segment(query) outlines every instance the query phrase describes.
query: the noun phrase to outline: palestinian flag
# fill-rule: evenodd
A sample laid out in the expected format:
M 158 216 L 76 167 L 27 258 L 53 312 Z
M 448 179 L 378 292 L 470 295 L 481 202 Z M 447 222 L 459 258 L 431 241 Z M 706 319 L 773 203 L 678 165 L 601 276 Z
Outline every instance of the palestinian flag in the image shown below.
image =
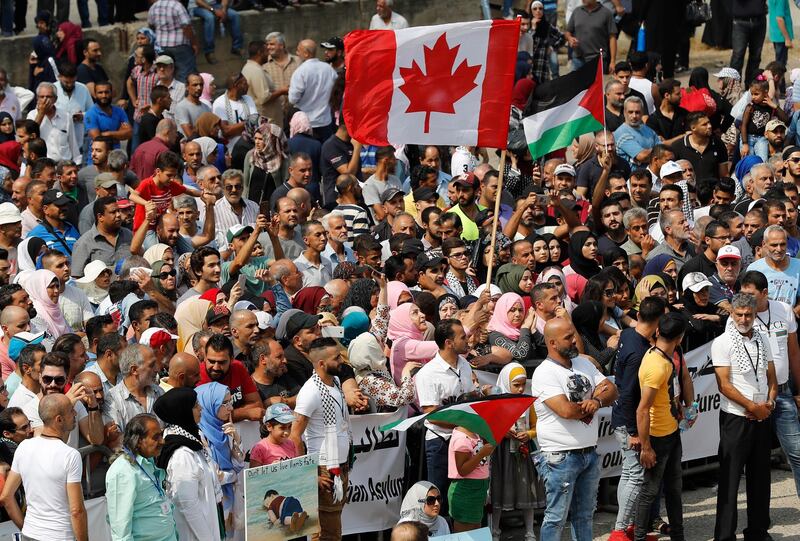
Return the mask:
M 602 63 L 599 57 L 577 70 L 537 86 L 525 111 L 526 117 L 522 120 L 526 138 L 533 160 L 554 151 L 567 147 L 578 136 L 604 128 L 604 100 Z
M 426 414 L 402 420 L 380 427 L 381 431 L 395 430 L 405 431 L 418 422 L 424 420 L 445 422 L 463 427 L 477 434 L 493 445 L 501 441 L 514 424 L 534 402 L 535 398 L 528 395 L 520 395 L 504 394 L 470 400 L 440 407 Z

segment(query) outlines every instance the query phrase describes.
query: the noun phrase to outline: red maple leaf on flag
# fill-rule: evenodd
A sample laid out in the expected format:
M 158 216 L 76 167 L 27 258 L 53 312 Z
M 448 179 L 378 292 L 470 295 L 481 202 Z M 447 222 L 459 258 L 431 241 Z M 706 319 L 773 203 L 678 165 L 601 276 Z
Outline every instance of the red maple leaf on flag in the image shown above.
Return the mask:
M 435 112 L 455 115 L 454 104 L 476 87 L 475 78 L 481 69 L 481 65 L 469 66 L 466 59 L 454 70 L 453 69 L 460 45 L 450 48 L 446 39 L 446 33 L 442 33 L 432 48 L 424 47 L 425 68 L 427 72 L 425 74 L 414 59 L 411 67 L 400 67 L 400 74 L 405 81 L 399 88 L 411 102 L 405 112 L 425 112 L 424 133 L 429 133 L 430 113 Z

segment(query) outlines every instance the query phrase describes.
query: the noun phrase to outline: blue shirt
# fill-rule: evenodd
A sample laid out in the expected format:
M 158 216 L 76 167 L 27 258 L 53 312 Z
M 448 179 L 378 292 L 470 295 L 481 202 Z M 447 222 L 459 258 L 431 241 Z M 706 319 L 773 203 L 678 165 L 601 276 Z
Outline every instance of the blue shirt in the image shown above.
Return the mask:
M 183 181 L 183 185 L 187 187 L 187 188 L 191 188 L 199 190 L 202 190 L 191 178 L 188 173 L 188 172 L 185 171 L 182 177 Z
M 450 202 L 447 189 L 449 183 L 452 178 L 452 176 L 445 173 L 441 170 L 439 170 L 438 179 L 438 186 L 436 191 L 448 207 L 454 202 Z M 402 184 L 402 189 L 406 194 L 411 193 L 411 181 L 409 175 Z
M 769 266 L 764 258 L 757 260 L 750 265 L 747 270 L 750 271 L 754 270 L 762 273 L 766 276 L 768 283 L 768 293 L 769 299 L 786 303 L 793 307 L 797 302 L 798 294 L 798 290 L 800 286 L 800 260 L 789 257 L 789 266 L 783 271 L 776 270 Z
M 643 356 L 651 346 L 650 342 L 632 328 L 622 330 L 614 368 L 615 383 L 619 392 L 619 396 L 612 409 L 612 416 L 611 423 L 613 428 L 625 427 L 629 434 L 638 434 L 636 415 L 636 410 L 640 401 L 641 393 L 638 375 Z
M 660 142 L 658 135 L 650 128 L 643 124 L 638 128 L 633 128 L 627 124 L 623 124 L 618 128 L 614 132 L 618 156 L 626 161 L 631 165 L 642 165 L 635 161 L 635 157 L 644 150 L 650 149 Z
M 96 129 L 101 132 L 108 131 L 118 131 L 122 125 L 128 123 L 128 117 L 122 108 L 114 105 L 111 106 L 111 114 L 109 115 L 96 104 L 85 113 L 84 120 L 84 125 L 87 135 L 90 130 Z M 120 148 L 120 143 L 115 140 L 113 144 L 114 149 Z M 89 158 L 91 161 L 91 153 L 89 153 Z
M 79 232 L 73 225 L 68 222 L 64 222 L 65 230 L 57 232 L 58 236 L 54 235 L 51 231 L 56 231 L 50 226 L 46 227 L 41 223 L 34 228 L 28 233 L 27 237 L 38 237 L 45 241 L 48 248 L 57 250 L 70 257 L 76 242 L 80 236 Z M 64 242 L 69 249 L 65 248 Z

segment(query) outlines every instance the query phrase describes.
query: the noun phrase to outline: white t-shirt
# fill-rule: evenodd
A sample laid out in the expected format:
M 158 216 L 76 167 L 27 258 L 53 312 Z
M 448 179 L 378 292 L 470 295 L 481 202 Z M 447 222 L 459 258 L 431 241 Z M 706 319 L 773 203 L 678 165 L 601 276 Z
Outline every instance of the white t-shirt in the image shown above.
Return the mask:
M 11 469 L 21 476 L 27 499 L 27 506 L 22 533 L 25 537 L 44 540 L 75 540 L 71 524 L 69 504 L 66 487 L 66 483 L 81 483 L 82 467 L 80 454 L 60 440 L 53 438 L 37 437 L 22 441 L 15 453 Z
M 765 397 L 768 395 L 767 366 L 758 365 L 758 375 L 751 369 L 742 375 L 738 361 L 734 356 L 733 344 L 725 333 L 713 340 L 711 348 L 711 359 L 714 367 L 730 367 L 730 380 L 733 386 L 746 398 L 752 401 L 755 393 L 762 393 Z M 745 410 L 741 406 L 730 400 L 721 393 L 721 410 L 739 416 L 745 416 Z M 751 338 L 743 337 L 745 347 L 753 362 L 757 362 L 758 351 L 756 342 Z M 765 350 L 765 358 L 769 363 L 773 358 L 768 340 L 762 340 Z
M 473 171 L 476 166 L 476 160 L 473 154 L 469 151 L 467 147 L 458 146 L 452 155 L 451 160 L 451 172 L 453 176 L 461 175 L 465 175 Z
M 397 30 L 404 29 L 409 27 L 407 20 L 401 15 L 395 12 L 392 12 L 388 25 L 377 13 L 371 18 L 369 29 L 372 30 Z
M 777 381 L 779 385 L 786 383 L 789 377 L 788 344 L 788 334 L 797 332 L 797 323 L 792 308 L 786 303 L 769 300 L 769 310 L 757 314 L 754 323 L 754 329 L 762 333 L 764 340 L 769 341 L 770 349 L 773 355 L 772 360 L 775 367 Z
M 226 121 L 230 124 L 235 124 L 245 121 L 250 113 L 250 115 L 259 113 L 255 103 L 249 95 L 243 95 L 238 101 L 229 100 L 232 117 L 229 118 L 226 109 L 226 94 L 223 94 L 213 102 L 212 112 L 222 120 Z M 227 148 L 232 150 L 241 136 L 237 136 L 229 138 Z
M 75 403 L 74 409 L 76 417 L 75 420 L 75 426 L 68 438 L 67 444 L 74 449 L 78 449 L 79 445 L 79 422 L 89 415 L 82 402 Z M 37 395 L 26 403 L 22 408 L 23 411 L 30 422 L 32 428 L 34 429 L 44 426 L 38 412 L 40 397 Z
M 28 402 L 34 399 L 38 400 L 37 394 L 26 387 L 22 384 L 20 384 L 15 391 L 9 400 L 7 407 L 17 407 L 21 408 Z
M 297 396 L 295 412 L 309 418 L 304 437 L 308 453 L 314 455 L 319 454 L 323 444 L 325 435 L 325 426 L 321 394 L 312 378 L 303 385 Z M 338 459 L 339 463 L 347 462 L 350 442 L 350 428 L 345 419 L 344 413 L 347 407 L 343 394 L 336 386 L 326 386 L 331 396 L 336 403 L 333 408 L 336 415 L 336 428 L 338 448 Z
M 570 402 L 577 403 L 591 398 L 596 386 L 607 378 L 588 360 L 580 356 L 572 359 L 572 370 L 552 360 L 546 359 L 535 371 L 531 380 L 531 394 L 538 398 L 534 403 L 537 420 L 536 426 L 538 443 L 543 451 L 551 452 L 581 449 L 596 445 L 598 438 L 597 417 L 593 416 L 588 423 L 582 420 L 566 419 L 558 415 L 545 404 L 546 400 L 564 394 Z
M 456 370 L 450 365 L 438 354 L 421 368 L 414 379 L 418 399 L 421 407 L 440 406 L 447 399 L 455 399 L 460 395 L 475 390 L 475 384 L 472 378 L 472 370 L 470 365 L 463 357 L 459 357 Z M 426 440 L 431 440 L 439 436 L 448 440 L 452 433 L 452 429 L 439 426 L 425 421 L 425 426 L 428 430 L 426 434 Z

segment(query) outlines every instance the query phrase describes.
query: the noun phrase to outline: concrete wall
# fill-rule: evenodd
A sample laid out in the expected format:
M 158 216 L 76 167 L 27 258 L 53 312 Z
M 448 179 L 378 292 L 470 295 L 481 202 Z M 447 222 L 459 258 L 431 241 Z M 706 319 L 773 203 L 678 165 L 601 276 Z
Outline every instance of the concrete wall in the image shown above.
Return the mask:
M 261 39 L 270 31 L 282 31 L 286 36 L 288 45 L 292 53 L 299 39 L 311 38 L 319 42 L 333 36 L 343 36 L 351 30 L 368 27 L 369 21 L 375 11 L 375 0 L 345 0 L 337 3 L 308 4 L 279 11 L 272 9 L 242 12 L 242 28 L 244 35 L 245 50 L 249 41 Z M 415 26 L 480 19 L 480 9 L 478 0 L 395 0 L 394 9 L 408 19 L 410 24 Z M 84 35 L 96 39 L 101 43 L 104 56 L 102 63 L 115 85 L 115 95 L 119 95 L 131 46 L 137 29 L 146 25 L 144 13 L 138 15 L 142 21 L 137 24 L 121 24 L 85 30 Z M 14 85 L 28 86 L 28 57 L 31 51 L 32 36 L 0 39 L 0 65 L 6 68 Z M 213 66 L 207 64 L 202 54 L 198 60 L 198 67 L 215 75 L 219 88 L 223 86 L 224 78 L 239 68 L 245 62 L 230 55 L 230 38 L 226 33 L 225 39 L 217 39 L 216 54 L 219 62 Z M 202 46 L 202 30 L 199 19 L 195 19 L 195 31 Z

